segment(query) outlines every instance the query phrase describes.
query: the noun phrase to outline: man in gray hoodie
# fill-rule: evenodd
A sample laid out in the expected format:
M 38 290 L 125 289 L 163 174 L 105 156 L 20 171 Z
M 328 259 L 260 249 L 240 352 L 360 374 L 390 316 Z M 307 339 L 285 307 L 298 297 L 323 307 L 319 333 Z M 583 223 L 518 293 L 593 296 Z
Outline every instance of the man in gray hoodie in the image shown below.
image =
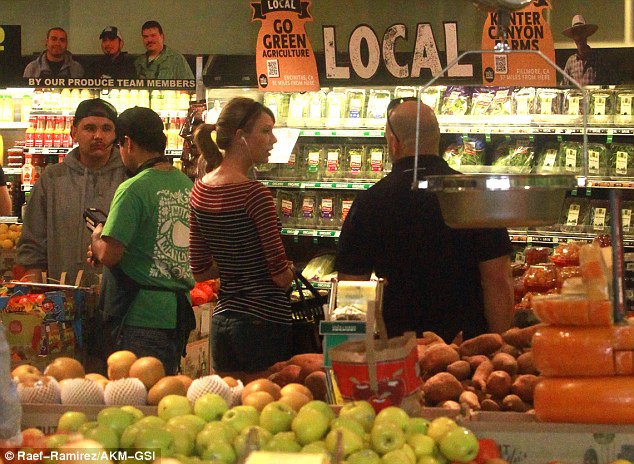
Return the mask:
M 17 246 L 17 262 L 26 268 L 29 281 L 40 282 L 45 270 L 51 283 L 59 281 L 66 272 L 65 283 L 74 284 L 80 269 L 86 274 L 95 272 L 84 258 L 92 238 L 84 223 L 83 213 L 86 208 L 97 208 L 107 213 L 117 187 L 127 176 L 116 142 L 116 109 L 106 101 L 99 99 L 83 100 L 76 109 L 71 134 L 78 146 L 68 153 L 61 163 L 49 165 L 33 187 L 24 215 L 22 234 Z M 95 283 L 84 280 L 85 284 Z
M 46 48 L 37 58 L 29 63 L 25 68 L 22 76 L 26 78 L 49 77 L 78 78 L 83 77 L 84 71 L 82 65 L 73 59 L 72 55 L 67 49 L 68 40 L 66 31 L 60 27 L 53 27 L 47 32 L 47 36 L 45 44 Z

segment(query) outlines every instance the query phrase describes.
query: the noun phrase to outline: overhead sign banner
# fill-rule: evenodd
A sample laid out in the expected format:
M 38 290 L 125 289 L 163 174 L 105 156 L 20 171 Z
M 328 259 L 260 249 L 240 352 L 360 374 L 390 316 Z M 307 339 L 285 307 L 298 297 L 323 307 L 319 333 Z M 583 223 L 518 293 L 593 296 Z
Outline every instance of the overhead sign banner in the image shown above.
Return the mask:
M 535 53 L 483 53 L 482 58 L 483 81 L 485 85 L 500 86 L 555 86 L 557 74 L 556 69 L 539 55 Z M 546 11 L 551 9 L 550 0 L 534 0 L 525 8 L 510 14 L 510 21 L 506 42 L 511 50 L 534 50 L 539 51 L 555 63 L 555 53 L 553 39 L 549 23 L 546 20 Z M 495 46 L 505 40 L 498 37 L 498 28 L 501 19 L 499 12 L 489 12 L 484 26 L 482 38 L 482 50 L 494 50 Z
M 316 60 L 305 30 L 305 23 L 313 20 L 308 10 L 311 4 L 311 0 L 261 0 L 251 4 L 253 11 L 253 21 L 262 21 L 256 49 L 256 69 L 258 80 L 258 86 L 261 91 L 282 91 L 286 92 L 311 91 L 320 89 Z
M 21 55 L 21 25 L 0 25 L 0 84 L 14 83 L 21 74 L 21 70 L 15 63 L 20 63 Z

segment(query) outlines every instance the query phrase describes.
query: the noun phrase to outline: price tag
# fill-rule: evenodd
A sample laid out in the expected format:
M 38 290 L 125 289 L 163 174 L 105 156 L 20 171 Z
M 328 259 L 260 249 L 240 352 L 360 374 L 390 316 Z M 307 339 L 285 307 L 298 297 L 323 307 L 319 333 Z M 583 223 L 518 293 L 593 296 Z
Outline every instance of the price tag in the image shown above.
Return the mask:
M 605 228 L 606 210 L 606 208 L 597 207 L 599 208 L 595 208 L 595 211 L 593 221 L 593 225 L 595 229 L 602 230 Z
M 621 151 L 617 151 L 616 156 L 616 173 L 620 175 L 627 175 L 628 159 L 628 153 L 626 152 Z
M 631 226 L 632 212 L 632 210 L 628 209 L 622 209 L 621 214 L 622 212 L 622 227 L 624 231 L 629 231 Z
M 566 170 L 569 171 L 575 171 L 576 169 L 576 165 L 577 153 L 576 149 L 572 148 L 568 148 L 564 151 L 566 151 Z
M 595 96 L 594 101 L 594 115 L 597 116 L 601 115 L 605 115 L 606 105 L 606 97 L 600 96 Z
M 598 174 L 599 170 L 599 152 L 590 150 L 588 150 L 588 164 L 589 172 L 593 174 Z
M 571 204 L 568 211 L 566 223 L 567 226 L 577 226 L 579 218 L 580 212 L 580 205 L 576 204 Z
M 621 95 L 619 96 L 620 104 L 620 110 L 619 114 L 623 116 L 628 115 L 632 115 L 632 96 L 630 95 Z

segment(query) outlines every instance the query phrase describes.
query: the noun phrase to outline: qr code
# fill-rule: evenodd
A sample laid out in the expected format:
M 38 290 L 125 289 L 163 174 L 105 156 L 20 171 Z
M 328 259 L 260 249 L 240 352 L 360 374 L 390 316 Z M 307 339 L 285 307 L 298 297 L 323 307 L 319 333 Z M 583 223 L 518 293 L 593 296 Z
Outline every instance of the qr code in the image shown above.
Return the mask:
M 508 73 L 508 69 L 507 56 L 505 55 L 496 55 L 494 56 L 495 62 L 495 73 L 498 74 L 506 74 Z
M 267 60 L 267 65 L 268 77 L 273 78 L 275 78 L 280 77 L 279 70 L 279 65 L 277 60 Z

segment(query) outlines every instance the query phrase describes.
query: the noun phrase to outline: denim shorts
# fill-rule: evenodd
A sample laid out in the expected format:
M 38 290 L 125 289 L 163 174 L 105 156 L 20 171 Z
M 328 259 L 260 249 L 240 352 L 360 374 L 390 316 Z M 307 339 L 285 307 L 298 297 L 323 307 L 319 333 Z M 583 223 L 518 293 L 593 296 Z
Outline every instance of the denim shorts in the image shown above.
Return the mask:
M 276 363 L 290 358 L 292 349 L 291 326 L 267 321 L 242 313 L 231 311 L 226 311 L 219 314 L 213 314 L 211 346 L 214 369 L 219 372 L 239 371 L 254 372 L 264 370 Z
M 160 329 L 126 325 L 121 330 L 118 346 L 118 349 L 131 351 L 137 355 L 137 357 L 152 356 L 157 358 L 162 361 L 165 369 L 166 375 L 176 375 L 179 369 L 181 356 L 183 348 L 175 329 Z

